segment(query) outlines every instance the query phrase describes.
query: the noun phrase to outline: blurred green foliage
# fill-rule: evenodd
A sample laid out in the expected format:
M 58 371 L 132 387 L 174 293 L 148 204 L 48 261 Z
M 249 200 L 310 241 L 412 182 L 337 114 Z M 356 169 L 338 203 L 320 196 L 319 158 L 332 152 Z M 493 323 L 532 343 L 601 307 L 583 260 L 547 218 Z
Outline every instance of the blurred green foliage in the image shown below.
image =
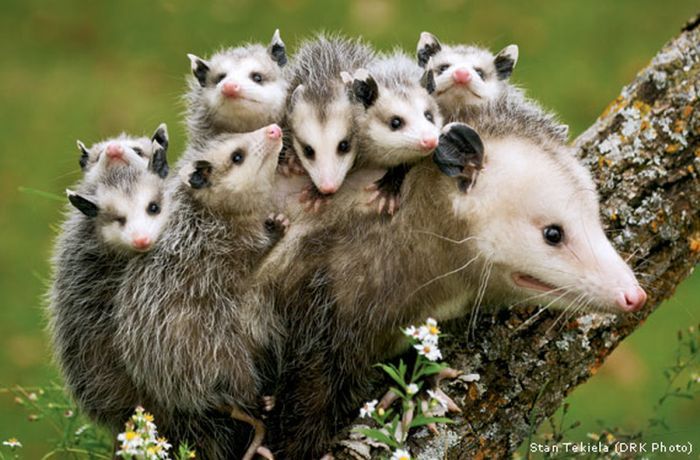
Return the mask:
M 20 186 L 59 194 L 79 176 L 75 138 L 89 143 L 119 132 L 150 133 L 162 120 L 169 124 L 174 152 L 182 151 L 181 96 L 188 67 L 187 51 L 205 55 L 218 47 L 248 40 L 268 42 L 276 26 L 292 52 L 299 40 L 313 31 L 326 30 L 362 35 L 384 50 L 398 45 L 412 52 L 421 31 L 429 30 L 447 42 L 477 42 L 496 50 L 510 43 L 519 43 L 521 56 L 513 79 L 549 107 L 558 111 L 576 134 L 589 125 L 617 93 L 698 8 L 697 0 L 661 2 L 655 0 L 581 1 L 510 1 L 436 0 L 428 1 L 368 0 L 333 2 L 319 0 L 186 2 L 178 0 L 139 1 L 55 0 L 3 0 L 0 7 L 0 282 L 3 304 L 0 310 L 0 386 L 42 384 L 57 378 L 46 337 L 42 306 L 54 228 L 62 213 L 57 202 L 19 191 Z M 624 344 L 594 378 L 571 395 L 571 417 L 582 421 L 579 434 L 597 430 L 596 419 L 633 428 L 647 417 L 664 384 L 661 369 L 673 360 L 674 331 L 699 322 L 700 278 L 696 275 L 679 288 L 677 295 Z M 26 459 L 46 450 L 46 429 L 27 423 L 10 399 L 0 394 L 0 439 L 16 435 L 24 444 Z M 669 404 L 669 419 L 679 439 L 693 439 L 700 448 L 700 408 L 697 402 Z

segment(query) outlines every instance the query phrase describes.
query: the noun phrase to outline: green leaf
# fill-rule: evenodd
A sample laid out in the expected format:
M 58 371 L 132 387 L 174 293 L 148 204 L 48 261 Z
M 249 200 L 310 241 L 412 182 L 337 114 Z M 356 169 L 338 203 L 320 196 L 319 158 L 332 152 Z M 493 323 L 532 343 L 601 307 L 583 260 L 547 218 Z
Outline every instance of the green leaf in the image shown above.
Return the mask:
M 398 370 L 394 366 L 385 364 L 378 365 L 383 369 L 386 374 L 390 377 L 403 389 L 406 385 L 405 381 L 401 377 Z
M 370 428 L 358 428 L 353 431 L 361 433 L 367 437 L 386 444 L 391 447 L 396 448 L 400 447 L 397 441 L 383 432 L 379 430 Z
M 414 381 L 424 376 L 428 376 L 432 375 L 437 374 L 447 367 L 447 365 L 442 363 L 433 362 L 426 360 L 427 362 L 423 364 L 422 368 L 415 374 Z
M 429 417 L 422 415 L 417 415 L 412 421 L 410 427 L 413 428 L 423 426 L 432 423 L 452 424 L 454 421 L 448 418 L 444 417 Z

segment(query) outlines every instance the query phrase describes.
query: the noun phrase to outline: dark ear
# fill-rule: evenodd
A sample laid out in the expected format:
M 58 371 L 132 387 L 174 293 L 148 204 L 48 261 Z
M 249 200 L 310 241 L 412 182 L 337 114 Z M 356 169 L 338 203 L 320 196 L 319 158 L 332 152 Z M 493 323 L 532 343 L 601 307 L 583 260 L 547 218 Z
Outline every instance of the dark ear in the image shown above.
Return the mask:
M 439 140 L 439 143 L 433 154 L 433 159 L 443 173 L 450 177 L 460 177 L 461 182 L 468 181 L 468 186 L 473 183 L 479 170 L 482 169 L 484 157 L 484 146 L 478 134 L 468 125 L 461 123 L 452 123 L 445 126 Z
M 199 83 L 202 88 L 206 85 L 206 78 L 210 68 L 208 63 L 195 55 L 191 54 L 187 54 L 188 58 L 190 59 L 191 63 L 192 72 L 195 77 Z
M 200 189 L 212 186 L 211 185 L 210 178 L 213 168 L 211 163 L 207 161 L 203 160 L 199 160 L 194 163 L 194 171 L 190 173 L 188 181 L 190 186 L 194 189 Z
M 426 89 L 429 94 L 431 94 L 435 91 L 436 87 L 435 79 L 434 78 L 434 74 L 432 70 L 426 70 L 423 75 L 420 82 L 422 86 Z
M 433 34 L 426 32 L 422 32 L 417 47 L 418 65 L 425 68 L 430 58 L 436 54 L 441 50 L 441 45 L 438 39 Z
M 66 190 L 66 193 L 71 204 L 77 209 L 85 215 L 90 218 L 94 218 L 98 215 L 99 209 L 97 205 L 93 202 L 87 199 L 73 191 L 69 190 Z
M 85 169 L 89 160 L 89 151 L 83 143 L 79 140 L 77 140 L 77 146 L 81 153 L 81 155 L 79 159 L 79 164 L 82 170 L 86 170 Z
M 272 60 L 276 62 L 282 68 L 287 62 L 286 50 L 284 42 L 281 40 L 280 35 L 279 29 L 276 29 L 274 33 L 270 44 L 268 47 L 268 52 Z
M 366 109 L 372 106 L 378 97 L 378 85 L 372 76 L 364 69 L 359 69 L 355 74 L 352 86 L 352 93 L 355 99 L 363 104 Z
M 494 59 L 494 63 L 499 80 L 503 80 L 510 77 L 517 62 L 519 50 L 517 45 L 511 44 L 499 52 Z
M 154 151 L 152 156 L 149 162 L 148 169 L 162 179 L 164 179 L 168 176 L 169 170 L 169 166 L 167 160 L 167 148 L 161 147 L 156 141 L 153 144 Z
M 152 136 L 151 140 L 158 143 L 161 147 L 167 151 L 169 144 L 169 137 L 167 129 L 167 125 L 165 123 L 161 123 L 156 130 Z

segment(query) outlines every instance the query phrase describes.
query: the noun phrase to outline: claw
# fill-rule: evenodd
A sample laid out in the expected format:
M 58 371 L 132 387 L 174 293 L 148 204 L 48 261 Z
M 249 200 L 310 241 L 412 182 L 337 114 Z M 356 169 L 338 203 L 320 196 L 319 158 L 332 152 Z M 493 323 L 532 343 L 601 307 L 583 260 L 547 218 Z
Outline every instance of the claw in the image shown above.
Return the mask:
M 446 394 L 439 388 L 436 387 L 434 391 L 436 395 L 442 399 L 447 405 L 448 412 L 453 413 L 462 413 L 462 411 L 456 403 Z
M 390 390 L 385 393 L 378 405 L 382 409 L 386 410 L 398 399 L 398 395 L 392 391 Z
M 268 412 L 269 412 L 273 410 L 276 404 L 276 400 L 275 396 L 263 396 L 261 399 L 263 411 Z
M 256 450 L 255 453 L 268 460 L 274 460 L 274 456 L 271 451 L 267 448 L 263 446 L 259 446 Z
M 259 420 L 245 413 L 237 408 L 233 408 L 230 413 L 231 418 L 244 422 L 252 426 L 254 430 L 254 437 L 244 455 L 242 460 L 252 460 L 256 454 L 260 454 L 269 460 L 274 460 L 274 458 L 269 450 L 262 445 L 266 433 L 266 429 L 263 423 Z

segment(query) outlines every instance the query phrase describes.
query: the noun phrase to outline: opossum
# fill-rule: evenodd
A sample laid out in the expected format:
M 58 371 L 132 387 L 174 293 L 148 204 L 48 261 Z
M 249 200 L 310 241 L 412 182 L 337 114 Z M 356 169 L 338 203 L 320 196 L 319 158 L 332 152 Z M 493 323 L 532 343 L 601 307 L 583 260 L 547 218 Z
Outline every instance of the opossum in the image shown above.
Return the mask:
M 282 69 L 287 62 L 286 49 L 277 29 L 268 47 L 257 44 L 252 44 L 221 50 L 206 60 L 188 53 L 193 75 L 188 79 L 189 91 L 185 97 L 187 106 L 186 121 L 190 144 L 204 144 L 212 137 L 222 133 L 244 133 L 254 131 L 272 123 L 280 123 L 283 117 L 287 95 L 287 80 Z
M 290 94 L 285 124 L 288 129 L 287 154 L 294 152 L 294 156 L 308 173 L 317 191 L 324 195 L 333 194 L 339 189 L 357 154 L 357 141 L 354 137 L 355 132 L 354 105 L 350 98 L 349 86 L 352 81 L 342 81 L 341 72 L 353 73 L 358 69 L 365 67 L 372 61 L 374 53 L 370 47 L 358 39 L 349 39 L 333 36 L 319 35 L 303 43 L 295 55 L 291 70 Z
M 126 154 L 127 151 L 136 154 L 137 158 L 133 159 L 139 162 L 145 167 L 148 163 L 156 151 L 161 148 L 167 151 L 169 138 L 166 125 L 161 123 L 150 138 L 145 136 L 139 137 L 134 136 L 123 133 L 118 136 L 93 144 L 89 149 L 82 141 L 77 140 L 77 146 L 81 154 L 79 158 L 79 165 L 85 176 L 85 181 L 91 181 L 91 173 L 92 168 L 98 161 L 102 154 L 109 151 L 113 155 Z
M 105 152 L 90 162 L 90 171 L 73 192 L 68 190 L 68 197 L 74 208 L 69 211 L 57 240 L 53 256 L 53 282 L 47 295 L 50 330 L 56 358 L 70 393 L 88 417 L 107 426 L 116 436 L 137 405 L 147 403 L 147 395 L 139 393 L 127 375 L 114 342 L 117 325 L 114 320 L 114 298 L 127 262 L 138 253 L 148 251 L 158 239 L 168 219 L 168 202 L 163 195 L 164 179 L 168 172 L 166 156 L 167 133 L 161 124 L 163 137 L 147 146 L 140 140 L 144 152 L 148 151 L 151 157 L 147 164 L 131 147 L 116 148 L 133 138 L 123 136 L 106 142 Z
M 235 445 L 233 422 L 214 424 L 212 413 L 223 412 L 252 426 L 256 434 L 243 459 L 266 451 L 261 446 L 265 431 L 258 410 L 269 377 L 274 379 L 279 330 L 263 294 L 248 277 L 251 270 L 281 236 L 288 223 L 282 216 L 269 217 L 273 179 L 282 142 L 282 131 L 276 124 L 250 133 L 218 135 L 202 146 L 190 145 L 179 164 L 179 172 L 168 188 L 172 212 L 171 222 L 152 251 L 130 261 L 117 298 L 120 346 L 127 369 L 139 388 L 145 389 L 167 411 L 181 413 L 180 419 L 160 427 L 163 433 L 177 439 L 188 439 L 203 458 L 232 458 L 241 454 Z M 201 427 L 211 425 L 209 433 Z
M 518 60 L 518 46 L 513 44 L 507 46 L 494 56 L 489 50 L 475 46 L 442 44 L 433 34 L 422 32 L 417 47 L 418 62 L 421 67 L 434 72 L 435 82 L 435 96 L 444 116 L 449 119 L 455 111 L 465 106 L 483 104 L 498 97 L 509 84 L 508 81 Z
M 373 61 L 366 69 L 360 69 L 355 73 L 352 84 L 353 96 L 359 103 L 356 117 L 358 153 L 355 166 L 388 168 L 387 173 L 376 184 L 377 190 L 373 198 L 379 198 L 380 212 L 386 207 L 389 214 L 393 214 L 398 204 L 398 196 L 403 178 L 411 165 L 430 155 L 438 143 L 442 119 L 438 106 L 431 94 L 435 90 L 432 71 L 424 71 L 411 59 L 402 52 L 397 51 Z
M 647 298 L 631 270 L 608 242 L 599 219 L 599 201 L 589 173 L 577 162 L 554 117 L 527 101 L 500 97 L 485 104 L 471 119 L 472 127 L 454 123 L 446 126 L 433 159 L 424 159 L 408 172 L 402 188 L 403 205 L 390 221 L 367 212 L 355 197 L 363 188 L 343 187 L 329 212 L 337 218 L 320 222 L 304 217 L 294 226 L 305 231 L 293 232 L 272 253 L 258 274 L 278 282 L 281 314 L 285 314 L 290 337 L 280 392 L 277 444 L 280 458 L 315 458 L 327 452 L 336 429 L 356 414 L 362 400 L 371 399 L 367 391 L 372 365 L 401 351 L 400 328 L 423 322 L 428 316 L 443 320 L 475 313 L 482 305 L 495 306 L 528 299 L 534 295 L 556 308 L 627 312 L 640 309 Z M 377 178 L 368 174 L 365 184 Z

